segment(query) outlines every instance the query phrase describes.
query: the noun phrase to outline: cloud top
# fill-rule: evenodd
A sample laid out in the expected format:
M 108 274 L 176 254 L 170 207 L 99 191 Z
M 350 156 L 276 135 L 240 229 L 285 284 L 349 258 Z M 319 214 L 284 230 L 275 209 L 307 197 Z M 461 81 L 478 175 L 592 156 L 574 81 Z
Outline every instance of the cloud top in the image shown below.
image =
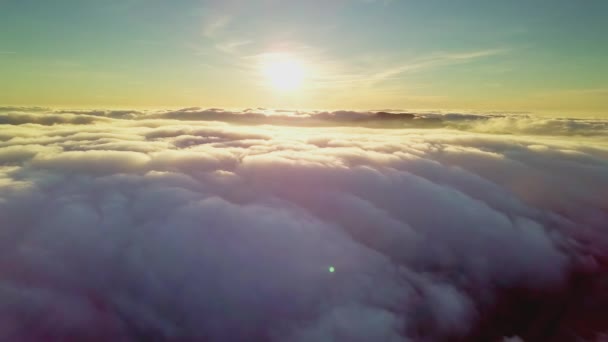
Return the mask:
M 607 124 L 606 120 L 542 119 L 524 115 L 361 112 L 290 112 L 259 109 L 239 112 L 194 108 L 175 111 L 56 111 L 9 108 L 0 112 L 0 335 L 8 340 L 73 339 L 129 341 L 133 340 L 380 341 L 501 339 L 546 340 L 555 336 L 595 338 L 606 328 L 606 287 L 608 163 Z

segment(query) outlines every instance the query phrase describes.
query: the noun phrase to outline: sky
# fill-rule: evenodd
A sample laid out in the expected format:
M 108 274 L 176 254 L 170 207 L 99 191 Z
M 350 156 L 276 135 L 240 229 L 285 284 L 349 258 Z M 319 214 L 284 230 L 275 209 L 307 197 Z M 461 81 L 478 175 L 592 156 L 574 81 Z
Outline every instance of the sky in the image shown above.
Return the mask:
M 0 0 L 0 104 L 55 107 L 156 108 L 199 106 L 228 108 L 395 109 L 497 111 L 525 111 L 555 114 L 606 116 L 608 112 L 608 23 L 605 19 L 608 2 L 601 0 L 576 1 L 554 0 L 481 1 L 335 0 L 291 1 L 186 0 L 178 1 L 140 0 L 60 0 L 54 1 Z M 297 64 L 301 79 L 296 90 L 285 91 L 269 84 L 263 66 L 273 55 Z

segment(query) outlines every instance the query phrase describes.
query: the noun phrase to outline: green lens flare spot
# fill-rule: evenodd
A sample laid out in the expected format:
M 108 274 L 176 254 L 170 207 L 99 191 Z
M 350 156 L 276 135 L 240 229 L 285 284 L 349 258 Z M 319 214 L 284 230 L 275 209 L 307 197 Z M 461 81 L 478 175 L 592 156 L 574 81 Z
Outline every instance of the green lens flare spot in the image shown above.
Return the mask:
M 334 273 L 335 272 L 335 268 L 332 266 L 331 265 L 328 269 L 330 273 Z

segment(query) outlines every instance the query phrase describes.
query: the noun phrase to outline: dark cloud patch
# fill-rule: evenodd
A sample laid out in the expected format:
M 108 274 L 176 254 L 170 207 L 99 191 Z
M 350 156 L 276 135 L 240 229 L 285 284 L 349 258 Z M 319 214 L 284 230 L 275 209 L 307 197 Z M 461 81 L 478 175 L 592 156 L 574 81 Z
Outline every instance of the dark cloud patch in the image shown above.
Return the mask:
M 0 340 L 175 341 L 436 341 L 499 340 L 506 336 L 527 341 L 599 339 L 608 325 L 606 267 L 608 260 L 608 147 L 604 120 L 543 119 L 522 115 L 421 114 L 378 112 L 275 112 L 257 108 L 246 113 L 190 108 L 177 111 L 7 113 L 24 119 L 4 124 L 0 141 Z M 95 120 L 74 126 L 74 118 L 88 117 Z
M 117 119 L 134 119 L 143 114 L 142 112 L 134 110 L 70 110 L 62 110 L 60 111 L 56 111 L 56 113 L 63 114 L 78 114 L 95 116 L 99 116 Z
M 198 108 L 187 108 L 181 110 L 166 112 L 152 115 L 151 117 L 156 118 L 184 120 L 218 121 L 231 121 L 249 122 L 262 121 L 267 117 L 262 114 L 246 112 L 240 113 L 221 110 L 223 109 L 210 109 L 202 110 Z
M 0 113 L 0 125 L 10 125 L 33 124 L 45 125 L 66 124 L 84 125 L 93 123 L 97 120 L 93 117 L 86 115 L 73 115 L 51 114 L 34 114 L 14 112 L 4 113 Z
M 298 111 L 281 109 L 249 108 L 242 111 L 233 111 L 216 108 L 205 109 L 197 107 L 193 107 L 176 110 L 150 111 L 124 110 L 63 110 L 53 111 L 48 109 L 35 107 L 30 110 L 26 107 L 0 107 L 0 125 L 38 124 L 42 125 L 73 124 L 87 125 L 99 120 L 118 119 L 134 122 L 139 121 L 148 123 L 161 120 L 174 120 L 186 122 L 221 122 L 245 125 L 268 125 L 314 127 L 331 127 L 336 126 L 403 129 L 448 129 L 482 133 L 500 134 L 564 136 L 602 136 L 608 129 L 608 125 L 605 120 L 564 118 L 547 117 L 543 118 L 524 113 L 492 113 L 482 114 L 460 113 L 424 113 L 389 111 Z

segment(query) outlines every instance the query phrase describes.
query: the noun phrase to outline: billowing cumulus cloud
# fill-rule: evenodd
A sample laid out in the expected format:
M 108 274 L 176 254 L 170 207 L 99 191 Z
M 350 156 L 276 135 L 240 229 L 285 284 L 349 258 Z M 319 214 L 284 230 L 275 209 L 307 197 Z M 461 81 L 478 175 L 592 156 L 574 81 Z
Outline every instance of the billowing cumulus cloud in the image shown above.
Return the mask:
M 52 111 L 43 109 L 5 108 L 0 114 L 0 340 L 179 341 L 424 341 L 593 339 L 608 331 L 606 268 L 608 244 L 608 122 L 600 120 L 536 118 L 528 115 L 358 112 L 297 112 L 254 109 L 241 112 L 193 108 L 175 111 Z

